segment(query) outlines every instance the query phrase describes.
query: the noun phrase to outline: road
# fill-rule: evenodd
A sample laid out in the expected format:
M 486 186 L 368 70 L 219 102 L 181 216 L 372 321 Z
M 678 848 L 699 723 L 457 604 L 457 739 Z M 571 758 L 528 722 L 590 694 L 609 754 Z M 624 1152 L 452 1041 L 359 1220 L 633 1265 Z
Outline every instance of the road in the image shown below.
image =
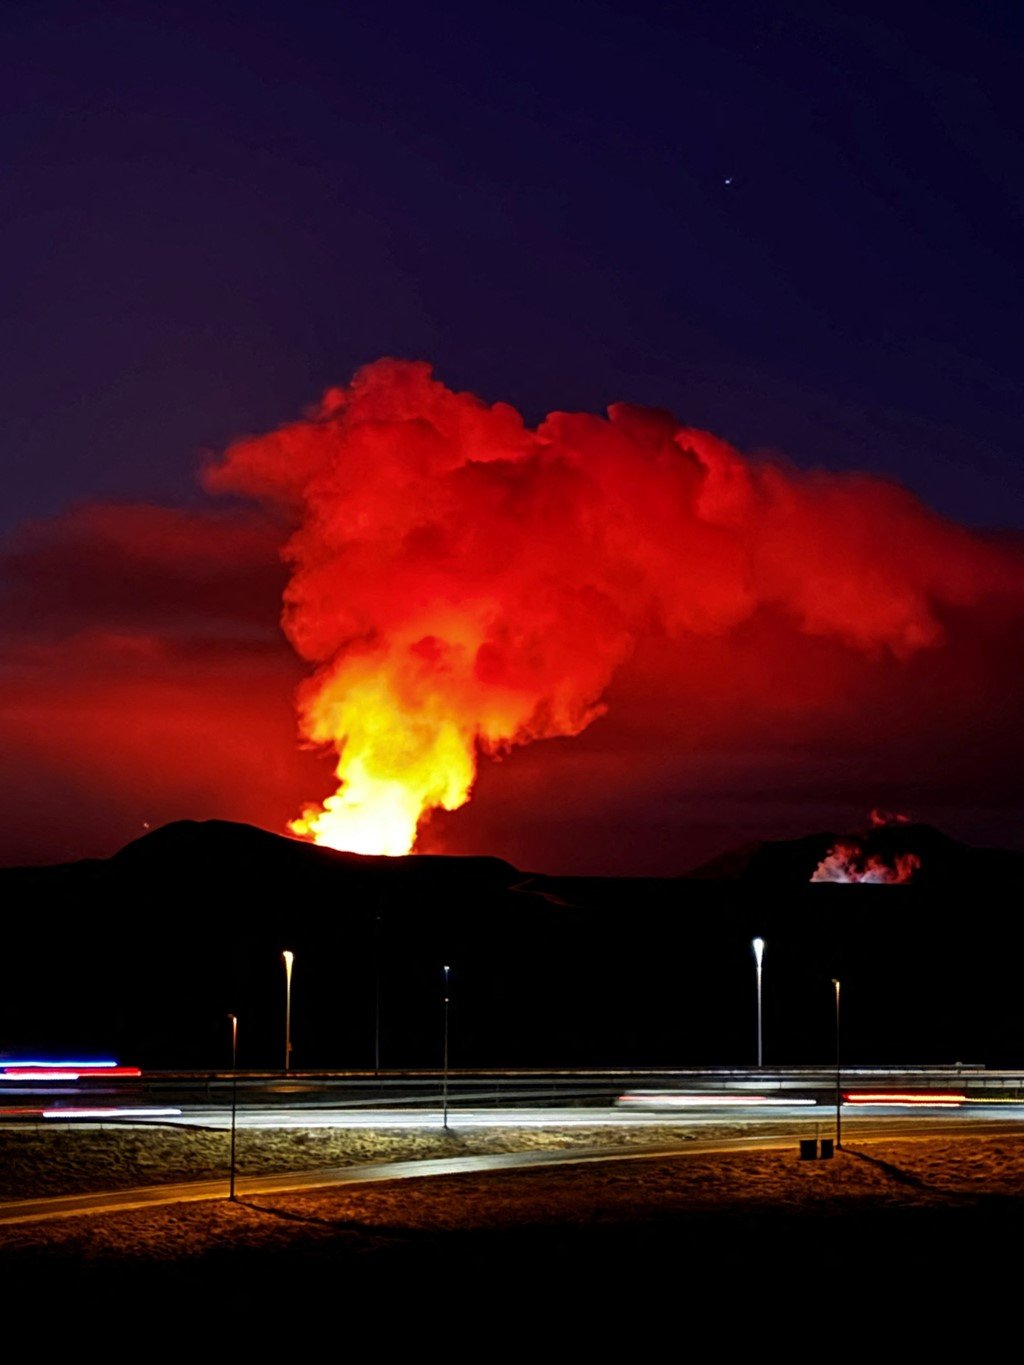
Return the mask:
M 442 1091 L 447 1083 L 450 1128 L 590 1128 L 678 1124 L 694 1129 L 757 1115 L 779 1127 L 822 1123 L 825 1112 L 834 1114 L 836 1079 L 834 1070 L 819 1068 L 519 1072 L 429 1072 L 284 1074 L 267 1073 L 150 1073 L 132 1078 L 105 1077 L 95 1072 L 70 1081 L 0 1075 L 0 1122 L 42 1122 L 52 1125 L 118 1122 L 175 1123 L 222 1129 L 230 1125 L 232 1100 L 239 1128 L 408 1128 L 441 1126 Z M 941 1105 L 979 1117 L 996 1112 L 1007 1122 L 1024 1115 L 1024 1073 L 958 1066 L 954 1067 L 847 1068 L 840 1079 L 847 1122 L 863 1112 L 897 1113 Z
M 436 1109 L 445 1080 L 442 1072 L 304 1073 L 151 1072 L 135 1078 L 105 1078 L 99 1071 L 73 1082 L 5 1076 L 0 1062 L 0 1119 L 56 1108 L 179 1108 L 190 1114 L 229 1106 L 234 1091 L 239 1113 L 250 1110 L 385 1110 Z M 638 1069 L 477 1072 L 452 1071 L 447 1078 L 449 1098 L 454 1108 L 479 1111 L 519 1106 L 563 1109 L 580 1104 L 611 1106 L 627 1094 L 653 1101 L 672 1096 L 695 1104 L 702 1097 L 750 1099 L 832 1102 L 835 1094 L 835 1071 L 828 1068 L 666 1070 Z M 996 1071 L 958 1064 L 950 1067 L 844 1068 L 842 1090 L 864 1092 L 875 1090 L 945 1093 L 977 1099 L 1013 1099 L 1024 1102 L 1024 1071 Z
M 834 1125 L 835 1105 L 776 1103 L 739 1104 L 712 1100 L 683 1108 L 653 1104 L 639 1108 L 615 1106 L 449 1108 L 447 1125 L 452 1131 L 490 1129 L 569 1129 L 678 1128 L 681 1132 L 728 1124 L 779 1132 Z M 238 1130 L 316 1129 L 321 1128 L 359 1130 L 442 1129 L 443 1113 L 439 1107 L 362 1109 L 318 1107 L 314 1109 L 252 1106 L 235 1112 Z M 230 1108 L 192 1105 L 178 1111 L 137 1109 L 128 1106 L 104 1109 L 45 1109 L 51 1127 L 71 1128 L 94 1122 L 110 1126 L 154 1125 L 227 1130 L 232 1122 Z M 926 1119 L 955 1113 L 963 1122 L 1024 1123 L 1024 1103 L 915 1103 L 911 1105 L 843 1105 L 843 1126 L 886 1120 L 893 1125 L 913 1126 Z

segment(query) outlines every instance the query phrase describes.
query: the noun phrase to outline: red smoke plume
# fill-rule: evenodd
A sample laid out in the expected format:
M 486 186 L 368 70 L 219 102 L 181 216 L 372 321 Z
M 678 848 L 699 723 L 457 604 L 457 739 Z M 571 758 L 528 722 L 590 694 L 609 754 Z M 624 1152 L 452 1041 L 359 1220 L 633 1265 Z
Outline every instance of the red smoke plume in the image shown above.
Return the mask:
M 812 882 L 858 883 L 877 884 L 903 884 L 909 882 L 921 865 L 920 857 L 913 852 L 897 855 L 891 865 L 877 855 L 868 855 L 860 845 L 853 841 L 839 841 L 817 867 L 811 878 Z
M 875 808 L 870 811 L 870 820 L 872 828 L 881 828 L 895 824 L 909 824 L 909 815 Z
M 1020 551 L 942 520 L 901 487 L 868 476 L 796 471 L 778 462 L 748 460 L 712 435 L 682 427 L 666 413 L 616 404 L 606 417 L 556 412 L 532 430 L 510 406 L 447 390 L 423 363 L 381 361 L 360 371 L 347 388 L 331 390 L 308 418 L 233 446 L 205 478 L 209 489 L 256 499 L 290 522 L 283 630 L 311 671 L 298 696 L 302 734 L 337 753 L 338 790 L 304 811 L 292 827 L 324 843 L 365 851 L 403 852 L 413 845 L 421 819 L 433 809 L 455 810 L 470 798 L 480 753 L 494 755 L 539 739 L 577 735 L 603 713 L 617 671 L 650 641 L 668 641 L 683 687 L 715 656 L 716 642 L 734 638 L 740 667 L 760 634 L 784 631 L 864 658 L 903 665 L 943 644 L 945 615 L 989 600 L 1010 599 L 1019 612 L 1024 581 Z M 716 689 L 736 688 L 735 673 L 719 674 L 703 686 L 712 715 Z M 770 695 L 773 677 L 758 674 L 751 683 Z

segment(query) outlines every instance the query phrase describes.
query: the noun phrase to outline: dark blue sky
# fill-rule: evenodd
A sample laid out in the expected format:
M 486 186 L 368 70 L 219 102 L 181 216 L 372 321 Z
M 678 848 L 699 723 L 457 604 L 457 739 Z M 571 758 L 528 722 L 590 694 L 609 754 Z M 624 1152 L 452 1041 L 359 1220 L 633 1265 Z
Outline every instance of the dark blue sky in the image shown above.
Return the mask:
M 1024 525 L 1021 461 L 1021 60 L 1024 13 L 1017 4 L 842 5 L 783 3 L 387 5 L 384 4 L 13 4 L 0 12 L 4 291 L 0 417 L 7 526 L 86 496 L 193 500 L 198 452 L 288 419 L 359 365 L 384 354 L 431 359 L 445 383 L 516 403 L 533 419 L 553 408 L 599 409 L 617 399 L 661 405 L 746 447 L 783 450 L 799 463 L 878 470 L 906 481 L 939 509 L 974 523 Z

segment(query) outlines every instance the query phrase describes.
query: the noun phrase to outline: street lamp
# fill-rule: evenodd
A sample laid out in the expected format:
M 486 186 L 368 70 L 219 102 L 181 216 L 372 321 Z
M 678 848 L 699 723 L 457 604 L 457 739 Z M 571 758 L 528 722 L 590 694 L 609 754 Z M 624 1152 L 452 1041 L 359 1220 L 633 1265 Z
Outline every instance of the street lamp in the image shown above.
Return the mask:
M 285 950 L 282 954 L 285 967 L 286 983 L 285 1039 L 284 1066 L 284 1071 L 288 1072 L 290 1067 L 292 1047 L 291 1040 L 291 984 L 294 955 L 292 951 Z
M 228 1015 L 231 1026 L 232 1086 L 231 1120 L 230 1137 L 230 1158 L 229 1199 L 234 1202 L 236 1198 L 235 1188 L 236 1170 L 236 1113 L 237 1091 L 237 1016 L 233 1014 Z
M 763 1064 L 763 1050 L 762 1041 L 763 1037 L 762 1022 L 762 962 L 765 945 L 764 939 L 760 937 L 755 937 L 752 942 L 756 968 L 757 1018 L 757 1065 L 760 1070 Z
M 832 982 L 835 996 L 835 1038 L 836 1044 L 835 1077 L 836 1133 L 835 1145 L 837 1150 L 841 1148 L 841 1105 L 842 1101 L 841 1088 L 840 1051 L 840 980 L 833 978 Z
M 374 948 L 375 1004 L 374 1041 L 374 1075 L 379 1077 L 380 1069 L 380 1006 L 381 1002 L 380 981 L 380 927 L 381 917 L 379 913 L 375 915 Z
M 449 1031 L 449 979 L 450 967 L 446 964 L 443 968 L 444 976 L 444 1015 L 443 1038 L 443 1129 L 448 1130 L 448 1059 Z

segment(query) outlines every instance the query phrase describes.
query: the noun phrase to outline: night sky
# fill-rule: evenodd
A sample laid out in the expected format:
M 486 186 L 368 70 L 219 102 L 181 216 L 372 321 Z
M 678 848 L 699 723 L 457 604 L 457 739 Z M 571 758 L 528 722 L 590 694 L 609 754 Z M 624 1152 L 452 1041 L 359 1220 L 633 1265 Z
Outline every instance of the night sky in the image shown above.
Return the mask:
M 4 792 L 0 863 L 109 853 L 151 825 L 186 816 L 247 819 L 274 829 L 332 789 L 330 761 L 298 745 L 293 690 L 310 670 L 280 633 L 282 512 L 239 485 L 210 492 L 199 476 L 232 442 L 291 422 L 380 356 L 427 361 L 444 386 L 515 407 L 532 427 L 553 411 L 602 413 L 617 401 L 663 409 L 754 457 L 896 481 L 1002 558 L 954 583 L 934 609 L 942 631 L 919 648 L 807 629 L 774 597 L 727 631 L 684 638 L 641 632 L 602 695 L 609 709 L 577 737 L 546 738 L 482 765 L 474 802 L 429 824 L 422 848 L 497 853 L 542 871 L 675 872 L 740 840 L 854 826 L 875 805 L 906 811 L 969 840 L 1022 847 L 1020 706 L 1024 588 L 1021 362 L 1022 11 L 1014 4 L 556 4 L 542 5 L 9 4 L 0 14 L 3 306 L 0 435 L 4 461 L 0 729 Z M 864 517 L 856 562 L 885 558 L 904 522 Z

